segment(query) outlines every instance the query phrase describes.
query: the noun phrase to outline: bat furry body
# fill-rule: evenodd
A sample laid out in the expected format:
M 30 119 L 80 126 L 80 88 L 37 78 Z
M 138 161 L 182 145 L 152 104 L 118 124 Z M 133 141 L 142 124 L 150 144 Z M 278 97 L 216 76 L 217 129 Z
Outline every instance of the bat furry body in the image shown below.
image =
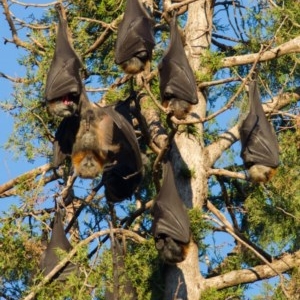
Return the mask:
M 153 22 L 146 10 L 138 0 L 127 0 L 126 7 L 124 14 L 124 17 L 118 28 L 118 32 L 117 37 L 115 51 L 115 62 L 120 65 L 125 72 L 131 74 L 136 74 L 144 70 L 146 62 L 151 60 L 152 56 L 152 51 L 155 45 L 153 29 Z
M 64 230 L 60 210 L 58 209 L 55 214 L 54 218 L 53 223 L 52 233 L 50 241 L 45 251 L 42 256 L 40 264 L 40 268 L 43 272 L 44 276 L 48 275 L 52 270 L 60 261 L 57 251 L 59 249 L 69 252 L 72 248 L 72 247 L 67 238 Z M 62 281 L 66 280 L 69 274 L 75 271 L 76 267 L 73 263 L 69 262 L 64 266 L 64 268 L 59 271 L 53 279 Z
M 88 101 L 85 93 L 82 93 L 80 115 L 66 118 L 61 123 L 56 133 L 56 139 L 54 145 L 54 166 L 57 167 L 67 156 L 71 156 L 72 164 L 77 175 L 83 178 L 95 178 L 103 171 L 102 181 L 105 187 L 105 191 L 107 200 L 114 202 L 130 197 L 137 187 L 142 177 L 142 162 L 139 148 L 133 128 L 127 119 L 120 113 L 117 110 L 118 105 L 114 106 L 101 107 Z
M 155 244 L 158 251 L 163 260 L 164 260 L 168 263 L 177 263 L 182 261 L 185 259 L 190 241 L 191 236 L 190 231 L 190 224 L 188 216 L 182 200 L 179 196 L 175 183 L 173 168 L 170 161 L 167 161 L 164 167 L 164 175 L 161 189 L 155 201 L 152 212 L 154 219 L 153 218 L 152 230 L 155 240 Z
M 249 170 L 250 179 L 254 182 L 266 182 L 270 180 L 279 164 L 279 147 L 274 130 L 272 126 L 267 119 L 263 110 L 257 85 L 256 79 L 249 84 L 249 91 L 250 111 L 246 118 L 242 123 L 240 127 L 241 144 L 242 144 L 241 156 L 247 169 Z
M 68 28 L 67 21 L 63 19 L 61 8 L 60 4 L 56 4 L 56 8 L 58 12 L 59 21 L 57 35 L 55 52 L 47 76 L 45 94 L 46 102 L 50 113 L 62 117 L 67 117 L 73 115 L 78 110 L 79 100 L 82 88 L 82 83 L 80 74 L 80 70 L 83 68 L 82 63 L 69 41 L 68 36 Z
M 183 119 L 189 111 L 191 107 L 191 104 L 198 104 L 197 88 L 194 76 L 185 53 L 179 31 L 176 22 L 176 16 L 173 17 L 170 23 L 170 31 L 171 37 L 169 46 L 162 59 L 158 67 L 159 73 L 159 78 L 160 92 L 163 106 L 169 109 L 170 112 L 175 115 L 177 119 Z

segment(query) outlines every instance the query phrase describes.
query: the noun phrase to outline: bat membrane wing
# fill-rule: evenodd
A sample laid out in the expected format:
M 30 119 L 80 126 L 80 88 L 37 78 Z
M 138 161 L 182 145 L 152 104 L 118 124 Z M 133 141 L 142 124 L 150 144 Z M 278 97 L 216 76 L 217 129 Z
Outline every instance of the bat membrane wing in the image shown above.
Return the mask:
M 116 43 L 115 56 L 115 60 L 118 65 L 130 59 L 138 53 L 144 51 L 148 52 L 148 57 L 151 58 L 152 50 L 155 44 L 154 38 L 153 27 L 153 22 L 145 8 L 141 4 L 138 0 L 127 0 L 126 6 L 123 19 L 119 26 L 117 38 Z
M 152 50 L 155 44 L 152 29 L 152 21 L 147 18 L 140 17 L 136 20 L 132 21 L 132 22 L 127 29 L 123 34 L 120 32 L 116 43 L 115 56 L 115 60 L 118 65 L 130 59 L 135 56 L 137 56 L 139 52 L 146 51 L 147 53 L 148 59 L 151 58 Z
M 167 161 L 165 168 L 165 173 L 162 186 L 160 191 L 156 199 L 153 209 L 153 215 L 154 217 L 152 230 L 155 238 L 162 236 L 168 236 L 177 241 L 184 243 L 188 243 L 190 239 L 190 224 L 187 212 L 181 199 L 179 196 L 175 183 L 174 172 L 170 161 Z
M 263 110 L 257 85 L 257 80 L 250 82 L 249 89 L 250 112 L 240 127 L 241 144 L 242 144 L 241 156 L 247 168 L 251 166 L 251 165 L 258 164 L 274 168 L 278 167 L 279 163 L 279 147 L 276 135 L 272 126 L 267 119 Z
M 168 205 L 157 203 L 154 209 L 159 219 L 155 225 L 153 230 L 155 231 L 155 237 L 165 236 L 169 236 L 173 239 L 182 243 L 188 243 L 190 239 L 190 231 L 186 224 L 189 224 L 188 219 L 184 220 L 185 219 L 184 214 L 187 212 L 182 212 L 182 214 L 178 215 L 173 212 Z
M 46 99 L 50 101 L 64 96 L 70 94 L 77 96 L 79 96 L 81 89 L 81 84 L 79 75 L 79 71 L 80 66 L 76 60 L 73 58 L 65 61 L 61 64 L 59 69 L 56 68 L 57 72 L 52 72 L 50 67 L 49 74 L 47 78 L 46 91 Z
M 64 160 L 69 154 L 70 156 L 72 152 L 73 144 L 74 144 L 76 139 L 76 135 L 79 129 L 80 121 L 79 117 L 77 116 L 70 116 L 72 117 L 65 118 L 63 119 L 58 128 L 55 135 L 55 138 L 53 150 L 53 163 L 54 167 L 58 167 Z
M 180 35 L 176 22 L 176 16 L 174 16 L 170 24 L 170 29 L 171 37 L 169 46 L 159 66 L 160 90 L 162 100 L 169 100 L 164 98 L 171 94 L 175 98 L 179 99 L 184 100 L 192 104 L 198 104 L 197 88 L 193 72 L 190 66 L 184 50 Z
M 42 257 L 42 262 L 41 260 L 40 267 L 43 272 L 45 276 L 50 273 L 54 267 L 58 264 L 60 260 L 57 252 L 59 248 L 60 249 L 69 252 L 72 248 L 72 247 L 67 238 L 63 226 L 60 210 L 55 213 L 54 221 L 51 238 L 49 243 Z M 64 280 L 76 269 L 75 265 L 69 262 L 55 277 L 55 279 L 60 280 Z
M 120 150 L 114 154 L 114 162 L 106 167 L 104 170 L 102 180 L 106 189 L 106 195 L 108 200 L 113 202 L 122 201 L 122 200 L 130 197 L 136 189 L 142 178 L 142 161 L 139 147 L 132 124 L 126 119 L 127 115 L 126 110 L 119 110 L 126 115 L 124 116 L 118 112 L 114 106 L 108 106 L 103 108 L 106 114 L 110 116 L 113 119 L 115 126 L 113 133 L 113 142 L 120 145 Z
M 160 84 L 161 98 L 167 100 L 171 98 L 175 98 L 179 99 L 184 100 L 192 104 L 196 104 L 198 101 L 197 95 L 197 91 L 190 88 L 195 85 L 195 81 L 193 77 L 189 76 L 189 73 L 184 66 L 181 65 L 180 62 L 174 59 L 168 60 L 164 59 L 159 67 L 160 77 Z
M 278 167 L 279 163 L 279 156 L 277 140 L 271 125 L 262 127 L 260 125 L 259 116 L 254 116 L 257 120 L 253 128 L 253 125 L 242 127 L 241 132 L 241 136 L 244 136 L 242 143 L 242 150 L 241 155 L 243 159 L 245 164 L 250 166 L 254 164 L 259 164 L 267 166 L 274 168 Z M 247 121 L 249 121 L 248 117 L 245 121 L 247 125 Z M 252 130 L 248 130 L 248 128 Z
M 81 92 L 82 84 L 80 76 L 80 70 L 82 67 L 82 63 L 69 41 L 67 32 L 68 28 L 67 21 L 63 19 L 60 7 L 57 5 L 57 9 L 59 17 L 59 22 L 57 34 L 56 45 L 54 55 L 47 77 L 46 83 L 45 94 L 46 100 L 50 101 L 67 95 L 68 94 L 74 94 L 79 96 Z

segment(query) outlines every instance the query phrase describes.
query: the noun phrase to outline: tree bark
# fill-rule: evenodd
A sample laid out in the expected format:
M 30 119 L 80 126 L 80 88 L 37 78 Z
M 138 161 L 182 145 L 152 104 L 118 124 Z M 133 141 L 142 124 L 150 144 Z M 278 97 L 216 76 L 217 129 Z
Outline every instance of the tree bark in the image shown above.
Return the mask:
M 197 207 L 202 208 L 208 193 L 207 179 L 206 154 L 203 137 L 203 123 L 198 123 L 194 125 L 197 133 L 189 134 L 186 132 L 180 132 L 180 128 L 173 141 L 171 151 L 171 158 L 173 163 L 176 181 L 176 185 L 179 193 L 185 204 L 188 208 Z M 185 36 L 185 50 L 191 66 L 194 71 L 200 68 L 200 56 L 202 52 L 210 46 L 213 8 L 213 1 L 209 0 L 201 0 L 189 4 L 188 11 L 188 19 L 184 30 Z M 165 275 L 166 281 L 165 300 L 177 299 L 199 300 L 201 284 L 203 279 L 199 269 L 198 248 L 192 241 L 185 261 L 175 266 L 167 266 Z M 205 118 L 206 108 L 206 99 L 205 94 L 200 91 L 198 94 L 199 103 L 192 108 L 192 112 L 201 118 Z

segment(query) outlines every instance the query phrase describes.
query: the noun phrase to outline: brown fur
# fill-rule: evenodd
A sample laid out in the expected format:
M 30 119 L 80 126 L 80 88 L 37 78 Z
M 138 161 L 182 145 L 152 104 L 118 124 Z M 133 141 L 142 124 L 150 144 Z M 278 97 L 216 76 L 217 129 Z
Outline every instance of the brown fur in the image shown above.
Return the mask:
M 271 179 L 275 174 L 277 170 L 277 169 L 261 165 L 256 164 L 252 166 L 251 166 L 249 170 L 249 173 L 251 181 L 257 183 L 265 183 L 271 180 Z
M 191 105 L 187 102 L 183 100 L 175 99 L 177 98 L 172 98 L 170 101 L 168 100 L 163 101 L 162 105 L 169 110 L 170 113 L 175 116 L 178 120 L 184 119 L 189 112 L 191 108 Z
M 136 57 L 134 57 L 130 59 L 121 64 L 121 66 L 125 73 L 134 75 L 139 73 L 143 71 L 144 71 L 145 67 L 145 63 L 143 61 Z

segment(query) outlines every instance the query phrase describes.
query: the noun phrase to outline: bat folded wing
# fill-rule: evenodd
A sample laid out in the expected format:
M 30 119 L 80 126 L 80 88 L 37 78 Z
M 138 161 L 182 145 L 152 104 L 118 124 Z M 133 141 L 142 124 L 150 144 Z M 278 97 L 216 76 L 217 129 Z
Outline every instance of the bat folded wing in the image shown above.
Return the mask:
M 166 236 L 171 237 L 172 239 L 185 244 L 189 243 L 190 238 L 189 221 L 186 214 L 184 212 L 184 208 L 182 207 L 183 211 L 180 212 L 180 214 L 176 213 L 170 209 L 169 205 L 164 204 L 160 203 L 156 203 L 153 208 L 154 214 L 154 219 L 157 220 L 154 224 L 152 230 L 155 234 L 154 238 L 158 238 Z
M 48 73 L 45 92 L 45 96 L 46 100 L 50 101 L 55 99 L 60 98 L 66 95 L 71 94 L 75 96 L 79 96 L 81 92 L 82 85 L 79 73 L 80 63 L 74 58 L 72 58 L 60 63 L 55 61 L 53 63 Z
M 197 104 L 198 100 L 197 91 L 195 87 L 195 81 L 192 73 L 181 65 L 177 60 L 171 59 L 163 59 L 159 67 L 160 79 L 160 84 L 161 98 L 165 100 L 172 98 L 175 98 L 186 101 L 192 104 Z
M 254 164 L 258 164 L 274 168 L 278 167 L 279 163 L 279 148 L 276 136 L 273 129 L 271 125 L 267 120 L 252 113 L 249 114 L 243 123 L 240 129 L 241 141 L 242 145 L 241 156 L 246 166 L 249 167 Z
M 70 156 L 72 152 L 73 144 L 74 144 L 76 139 L 76 135 L 79 129 L 80 121 L 79 117 L 74 115 L 74 116 L 69 117 L 63 119 L 58 128 L 55 135 L 55 139 L 53 147 L 53 163 L 54 167 L 58 167 L 64 160 L 69 154 Z
M 130 59 L 134 56 L 143 51 L 147 51 L 148 58 L 151 58 L 153 48 L 155 44 L 152 27 L 154 26 L 151 19 L 144 17 L 139 17 L 132 21 L 128 26 L 124 26 L 120 25 L 117 39 L 116 43 L 115 56 L 115 60 L 118 65 Z

